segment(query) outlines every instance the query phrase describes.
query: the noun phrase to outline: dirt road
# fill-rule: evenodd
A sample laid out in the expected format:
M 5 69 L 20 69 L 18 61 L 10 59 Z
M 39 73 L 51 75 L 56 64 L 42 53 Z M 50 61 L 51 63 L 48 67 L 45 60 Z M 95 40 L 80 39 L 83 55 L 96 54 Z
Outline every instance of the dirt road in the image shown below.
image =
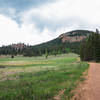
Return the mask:
M 80 85 L 80 89 L 77 91 L 80 92 L 76 95 L 77 96 L 72 99 L 73 100 L 100 100 L 100 64 L 94 63 L 90 63 L 90 67 L 88 72 L 88 76 L 86 77 L 86 81 L 82 82 L 84 83 Z

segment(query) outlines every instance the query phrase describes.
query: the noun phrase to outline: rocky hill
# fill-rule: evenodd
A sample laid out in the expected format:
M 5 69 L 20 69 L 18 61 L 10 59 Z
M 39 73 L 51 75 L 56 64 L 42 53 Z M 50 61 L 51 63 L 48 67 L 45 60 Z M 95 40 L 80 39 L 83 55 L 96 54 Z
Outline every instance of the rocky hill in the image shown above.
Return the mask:
M 91 33 L 94 31 L 82 30 L 75 30 L 73 31 L 67 32 L 62 34 L 57 38 L 53 40 L 46 42 L 32 47 L 34 48 L 41 49 L 41 50 L 48 49 L 57 49 L 64 48 L 68 48 L 72 49 L 73 52 L 78 53 L 79 51 L 80 45 L 90 34 Z
M 26 47 L 27 46 L 23 43 L 19 43 L 10 45 L 12 47 L 16 49 L 22 49 Z
M 79 42 L 86 38 L 87 38 L 87 36 L 93 31 L 80 30 L 76 30 L 74 31 L 68 32 L 60 35 L 58 38 L 62 40 L 62 43 L 68 42 L 72 43 L 73 42 Z

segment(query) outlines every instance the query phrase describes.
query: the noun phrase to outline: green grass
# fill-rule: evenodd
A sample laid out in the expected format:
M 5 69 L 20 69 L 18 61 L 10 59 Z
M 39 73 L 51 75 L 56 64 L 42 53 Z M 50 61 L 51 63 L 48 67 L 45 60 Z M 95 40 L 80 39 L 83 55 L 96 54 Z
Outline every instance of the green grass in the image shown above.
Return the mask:
M 0 82 L 0 100 L 54 100 L 54 97 L 59 94 L 60 91 L 64 90 L 64 92 L 61 96 L 61 100 L 70 100 L 73 94 L 71 91 L 76 88 L 77 84 L 77 81 L 79 81 L 83 80 L 81 76 L 82 76 L 82 73 L 88 69 L 88 64 L 84 62 L 80 62 L 76 60 L 78 56 L 74 54 L 69 54 L 67 55 L 60 55 L 56 57 L 52 57 L 52 56 L 47 59 L 46 59 L 43 57 L 39 57 L 35 58 L 33 57 L 31 58 L 17 57 L 13 59 L 7 58 L 1 58 L 0 61 L 0 65 L 7 66 L 5 69 L 1 69 L 0 70 L 2 70 L 1 77 L 1 81 L 3 78 L 2 72 L 3 74 L 7 72 L 9 73 L 11 70 L 15 70 L 16 71 L 20 69 L 22 71 L 12 74 L 7 74 L 6 77 L 8 78 Z M 26 65 L 23 65 L 23 63 L 19 63 L 17 62 L 22 61 L 26 63 Z M 16 64 L 15 64 L 11 66 L 11 65 L 13 61 L 16 61 Z M 23 70 L 27 69 L 24 72 Z M 30 71 L 27 70 L 31 69 L 30 70 Z M 7 65 L 8 62 L 8 67 Z

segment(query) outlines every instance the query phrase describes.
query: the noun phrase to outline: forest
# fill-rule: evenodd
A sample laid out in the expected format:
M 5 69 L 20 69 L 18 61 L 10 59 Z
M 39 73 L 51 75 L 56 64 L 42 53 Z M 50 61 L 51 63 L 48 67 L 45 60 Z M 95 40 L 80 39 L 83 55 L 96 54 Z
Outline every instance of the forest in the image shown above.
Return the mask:
M 85 42 L 82 43 L 80 51 L 80 56 L 81 60 L 86 61 L 96 61 L 96 62 L 100 61 L 100 35 L 98 31 L 98 29 L 95 33 L 91 33 L 89 36 L 85 41 Z

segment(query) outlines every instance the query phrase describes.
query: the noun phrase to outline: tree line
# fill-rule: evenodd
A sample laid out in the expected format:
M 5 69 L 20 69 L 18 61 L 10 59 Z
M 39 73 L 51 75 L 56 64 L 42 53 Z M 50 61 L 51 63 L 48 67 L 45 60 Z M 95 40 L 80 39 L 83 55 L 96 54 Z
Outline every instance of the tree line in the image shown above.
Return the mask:
M 87 39 L 82 43 L 80 50 L 80 57 L 82 61 L 96 61 L 96 62 L 100 61 L 100 35 L 98 30 L 96 30 L 96 32 L 91 33 Z
M 17 55 L 22 55 L 26 57 L 39 56 L 45 55 L 45 56 L 47 59 L 49 55 L 53 55 L 55 56 L 59 54 L 62 54 L 71 52 L 75 53 L 80 54 L 80 57 L 82 61 L 100 61 L 100 35 L 98 30 L 95 31 L 97 32 L 91 32 L 91 34 L 84 40 L 80 42 L 76 42 L 70 43 L 68 42 L 62 43 L 60 39 L 57 38 L 51 41 L 35 46 L 31 46 L 27 45 L 22 48 L 15 48 L 10 45 L 8 46 L 4 46 L 0 47 L 0 55 L 11 55 L 12 58 Z
M 10 45 L 11 46 L 4 46 L 0 47 L 0 55 L 11 55 L 12 58 L 14 58 L 14 56 L 18 55 L 22 55 L 26 57 L 39 56 L 46 55 L 46 59 L 49 55 L 53 55 L 56 56 L 57 54 L 61 54 L 68 53 L 71 51 L 70 48 L 66 48 L 65 46 L 55 47 L 55 46 L 51 48 L 47 48 L 43 47 L 39 48 L 38 46 L 38 48 L 33 46 L 26 46 L 22 48 L 15 48 Z

